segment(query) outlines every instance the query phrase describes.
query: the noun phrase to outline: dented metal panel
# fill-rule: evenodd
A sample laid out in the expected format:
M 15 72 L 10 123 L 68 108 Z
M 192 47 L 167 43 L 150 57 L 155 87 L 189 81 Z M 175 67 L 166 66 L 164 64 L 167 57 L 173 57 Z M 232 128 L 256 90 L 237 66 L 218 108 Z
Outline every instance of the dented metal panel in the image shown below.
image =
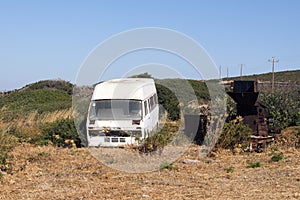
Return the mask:
M 267 136 L 269 129 L 267 122 L 268 114 L 266 107 L 259 102 L 258 97 L 259 93 L 256 81 L 244 81 L 238 80 L 240 81 L 235 81 L 231 83 L 230 92 L 227 92 L 229 96 L 233 98 L 233 99 L 237 104 L 237 114 L 244 118 L 244 124 L 247 124 L 257 135 L 262 136 Z

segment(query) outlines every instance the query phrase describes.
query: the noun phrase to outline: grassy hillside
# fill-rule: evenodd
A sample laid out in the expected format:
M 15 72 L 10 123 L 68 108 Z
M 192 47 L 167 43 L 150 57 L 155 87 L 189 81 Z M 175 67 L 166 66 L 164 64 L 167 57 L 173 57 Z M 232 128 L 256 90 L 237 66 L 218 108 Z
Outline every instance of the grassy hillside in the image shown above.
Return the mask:
M 43 80 L 32 84 L 29 84 L 23 87 L 21 90 L 31 90 L 44 89 L 48 89 L 64 91 L 68 94 L 70 95 L 72 94 L 73 84 L 70 83 L 66 81 L 60 80 Z
M 0 119 L 3 119 L 7 121 L 20 117 L 25 116 L 34 111 L 40 114 L 48 112 L 53 112 L 59 110 L 71 109 L 72 93 L 73 86 L 71 83 L 61 80 L 44 80 L 46 81 L 41 81 L 31 84 L 25 86 L 19 90 L 12 91 L 5 94 L 0 94 Z M 206 103 L 211 99 L 205 82 L 196 80 L 168 79 L 156 79 L 160 102 L 170 111 L 173 107 L 177 107 L 178 103 L 168 101 L 175 98 L 174 97 L 178 98 L 180 102 L 184 103 L 185 105 L 189 102 L 194 100 L 194 94 L 201 103 Z M 299 84 L 300 70 L 293 70 L 295 71 L 275 72 L 275 82 L 290 82 Z M 272 77 L 272 73 L 263 74 L 248 76 L 244 76 L 242 80 L 251 80 L 270 81 Z M 238 77 L 231 77 L 230 80 L 240 79 Z M 148 77 L 152 75 L 146 74 Z M 263 87 L 270 87 L 267 85 Z M 171 105 L 165 105 L 167 104 L 173 104 Z
M 175 95 L 182 101 L 180 102 L 187 103 L 188 101 L 192 101 L 195 96 L 199 99 L 201 99 L 205 101 L 207 101 L 210 99 L 208 90 L 205 82 L 201 81 L 194 80 L 174 79 L 164 79 L 160 80 L 156 80 L 156 83 L 164 86 L 168 88 L 175 93 L 177 93 Z
M 295 82 L 300 83 L 300 70 L 294 70 L 292 71 L 287 71 L 275 72 L 274 76 L 275 78 L 275 82 Z M 242 77 L 243 80 L 252 80 L 267 81 L 271 81 L 272 79 L 272 73 L 270 72 L 271 73 L 257 74 L 251 75 Z M 238 80 L 241 78 L 239 77 L 230 77 L 229 80 Z M 226 80 L 228 79 L 224 78 L 222 79 Z
M 70 83 L 63 81 L 42 81 L 26 86 L 19 90 L 14 91 L 4 95 L 0 96 L 0 109 L 1 111 L 0 115 L 0 119 L 6 121 L 10 121 L 14 119 L 21 118 L 28 115 L 33 112 L 37 112 L 39 114 L 55 112 L 55 111 L 68 109 L 71 108 L 71 102 L 72 98 L 71 94 L 72 88 Z
M 37 111 L 39 113 L 52 112 L 71 108 L 72 94 L 73 85 L 71 83 L 61 80 L 44 80 L 46 81 L 41 81 L 31 84 L 25 86 L 19 90 L 0 94 L 0 119 L 10 120 L 19 116 L 25 115 L 33 111 Z M 170 96 L 173 100 L 174 95 L 178 98 L 180 102 L 186 103 L 195 99 L 191 98 L 195 95 L 201 102 L 206 103 L 211 99 L 205 82 L 196 80 L 168 79 L 157 79 L 156 83 L 158 86 L 160 102 L 168 103 L 166 101 Z M 300 83 L 300 70 L 277 72 L 275 74 L 275 81 L 280 82 L 290 82 L 298 84 Z M 242 80 L 251 80 L 270 81 L 272 77 L 272 73 L 263 74 L 248 76 L 244 76 Z M 230 80 L 234 80 L 239 79 L 239 77 L 231 77 Z M 152 75 L 145 74 L 147 75 L 147 77 Z M 170 89 L 167 92 L 166 88 Z

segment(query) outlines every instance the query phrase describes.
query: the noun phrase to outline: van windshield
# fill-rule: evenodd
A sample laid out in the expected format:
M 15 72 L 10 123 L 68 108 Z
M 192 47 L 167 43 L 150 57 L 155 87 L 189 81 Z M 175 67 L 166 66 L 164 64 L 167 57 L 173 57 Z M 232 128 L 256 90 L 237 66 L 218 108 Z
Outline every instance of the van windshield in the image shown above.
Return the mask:
M 142 105 L 140 100 L 130 100 L 111 99 L 107 100 L 96 100 L 91 102 L 90 113 L 90 120 L 140 120 L 142 115 Z

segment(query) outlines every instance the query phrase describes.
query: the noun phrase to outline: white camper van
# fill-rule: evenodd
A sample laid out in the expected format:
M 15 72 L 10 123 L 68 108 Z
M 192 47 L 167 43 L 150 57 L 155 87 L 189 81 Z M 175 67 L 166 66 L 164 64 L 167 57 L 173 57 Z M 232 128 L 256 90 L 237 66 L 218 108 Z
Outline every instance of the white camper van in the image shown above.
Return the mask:
M 158 124 L 159 109 L 156 89 L 153 79 L 143 78 L 125 78 L 119 79 L 112 80 L 98 84 L 95 88 L 92 97 L 87 118 L 87 136 L 88 146 L 92 147 L 96 146 L 97 147 L 101 146 L 110 147 L 123 146 L 127 144 L 137 144 L 137 141 L 148 137 L 152 130 L 157 128 Z

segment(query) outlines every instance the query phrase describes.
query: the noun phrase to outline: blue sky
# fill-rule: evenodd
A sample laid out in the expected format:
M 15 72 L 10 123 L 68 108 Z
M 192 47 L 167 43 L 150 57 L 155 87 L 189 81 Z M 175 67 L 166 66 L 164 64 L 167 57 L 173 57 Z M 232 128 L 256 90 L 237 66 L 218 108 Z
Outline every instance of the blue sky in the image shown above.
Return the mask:
M 123 1 L 105 0 L 91 1 L 68 0 L 60 1 L 56 0 L 42 1 L 34 0 L 18 1 L 10 0 L 4 1 L 0 0 L 0 66 L 1 70 L 0 91 L 14 89 L 39 80 L 60 78 L 74 83 L 79 68 L 92 49 L 101 42 L 111 36 L 130 29 L 146 27 L 159 27 L 171 29 L 181 32 L 192 38 L 205 48 L 218 67 L 222 66 L 222 77 L 226 76 L 226 68 L 228 67 L 230 76 L 239 76 L 239 64 L 244 64 L 243 74 L 257 74 L 271 71 L 271 63 L 267 61 L 273 56 L 280 60 L 275 66 L 276 71 L 300 69 L 300 1 L 296 0 L 190 0 L 183 1 L 160 0 L 129 0 Z M 188 78 L 194 78 L 191 72 L 184 75 Z M 179 70 L 188 71 L 182 66 L 177 66 Z M 115 70 L 117 75 L 118 65 Z M 151 58 L 146 62 L 151 62 Z

